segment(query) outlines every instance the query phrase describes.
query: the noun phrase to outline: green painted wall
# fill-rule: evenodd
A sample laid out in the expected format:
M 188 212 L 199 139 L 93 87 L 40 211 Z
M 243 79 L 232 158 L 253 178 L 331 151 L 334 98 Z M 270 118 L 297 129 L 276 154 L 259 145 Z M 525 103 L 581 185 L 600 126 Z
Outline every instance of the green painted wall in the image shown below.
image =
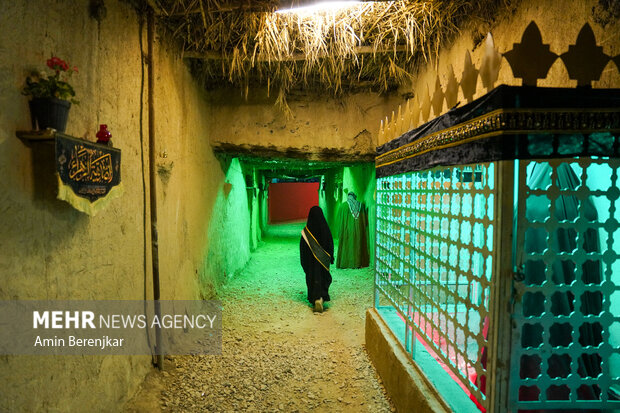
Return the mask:
M 246 182 L 242 167 L 238 159 L 234 158 L 230 160 L 226 159 L 221 162 L 223 171 L 225 175 L 225 179 L 218 192 L 209 222 L 208 237 L 208 246 L 204 263 L 206 270 L 202 272 L 212 277 L 201 279 L 201 286 L 205 296 L 209 296 L 207 289 L 215 282 L 216 287 L 225 281 L 227 277 L 231 277 L 247 263 L 250 253 L 250 224 L 251 220 L 246 187 Z
M 267 228 L 269 219 L 268 202 L 268 183 L 266 178 L 261 174 L 259 180 L 260 184 L 258 200 L 259 208 L 259 224 L 261 232 L 264 234 Z
M 321 186 L 319 192 L 319 205 L 322 209 L 331 231 L 334 239 L 338 237 L 338 230 L 337 213 L 340 200 L 340 192 L 341 185 L 339 179 L 342 175 L 342 167 L 338 168 L 335 168 L 329 171 L 322 177 Z
M 260 197 L 257 173 L 254 167 L 245 165 L 241 163 L 244 172 L 246 184 L 247 200 L 249 209 L 250 219 L 249 234 L 250 250 L 253 251 L 257 248 L 262 236 L 262 231 L 260 221 Z

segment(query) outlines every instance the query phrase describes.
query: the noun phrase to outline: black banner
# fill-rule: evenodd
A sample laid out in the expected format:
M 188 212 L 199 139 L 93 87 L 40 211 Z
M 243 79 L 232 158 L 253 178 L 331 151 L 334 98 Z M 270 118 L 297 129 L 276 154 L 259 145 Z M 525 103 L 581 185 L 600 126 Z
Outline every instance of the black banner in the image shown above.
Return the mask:
M 461 107 L 457 107 L 377 148 L 375 163 L 377 178 L 441 166 L 447 166 L 500 160 L 554 158 L 582 156 L 601 156 L 620 157 L 620 89 L 558 88 L 501 85 L 485 95 Z
M 121 151 L 118 149 L 57 133 L 55 141 L 56 169 L 63 184 L 69 186 L 76 195 L 88 199 L 91 203 L 107 195 L 111 189 L 120 183 L 121 175 Z

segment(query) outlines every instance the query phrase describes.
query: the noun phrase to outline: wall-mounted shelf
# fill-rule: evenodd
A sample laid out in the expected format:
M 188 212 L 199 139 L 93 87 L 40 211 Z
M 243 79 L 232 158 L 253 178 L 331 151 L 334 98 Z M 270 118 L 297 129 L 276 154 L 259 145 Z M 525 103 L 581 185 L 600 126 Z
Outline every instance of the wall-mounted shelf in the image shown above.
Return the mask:
M 25 143 L 38 142 L 53 142 L 58 132 L 53 129 L 45 129 L 47 130 L 37 131 L 32 130 L 26 131 L 17 131 L 15 135 Z

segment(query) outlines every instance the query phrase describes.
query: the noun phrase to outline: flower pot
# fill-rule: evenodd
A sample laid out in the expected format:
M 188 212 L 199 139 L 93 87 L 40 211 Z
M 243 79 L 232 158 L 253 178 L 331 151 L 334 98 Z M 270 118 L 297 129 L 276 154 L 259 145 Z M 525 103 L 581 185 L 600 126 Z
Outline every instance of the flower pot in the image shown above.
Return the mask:
M 43 130 L 49 128 L 53 128 L 60 132 L 65 132 L 71 102 L 55 98 L 33 98 L 29 103 L 31 114 L 32 126 L 34 130 Z

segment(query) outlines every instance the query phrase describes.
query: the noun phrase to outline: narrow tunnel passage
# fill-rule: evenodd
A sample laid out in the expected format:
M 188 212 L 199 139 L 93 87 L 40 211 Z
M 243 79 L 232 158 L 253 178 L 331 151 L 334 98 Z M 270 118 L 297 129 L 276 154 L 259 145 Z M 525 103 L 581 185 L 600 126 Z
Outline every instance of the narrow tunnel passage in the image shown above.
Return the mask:
M 314 313 L 306 298 L 305 278 L 299 262 L 299 239 L 304 223 L 288 223 L 268 226 L 265 236 L 246 267 L 223 287 L 218 295 L 224 307 L 222 356 L 178 356 L 166 358 L 166 370 L 162 373 L 154 371 L 146 380 L 141 391 L 126 406 L 126 412 L 159 411 L 267 411 L 306 412 L 310 411 L 381 412 L 393 411 L 391 405 L 363 348 L 365 308 L 372 306 L 372 269 L 332 269 L 333 282 L 329 292 L 332 298 L 323 313 Z

